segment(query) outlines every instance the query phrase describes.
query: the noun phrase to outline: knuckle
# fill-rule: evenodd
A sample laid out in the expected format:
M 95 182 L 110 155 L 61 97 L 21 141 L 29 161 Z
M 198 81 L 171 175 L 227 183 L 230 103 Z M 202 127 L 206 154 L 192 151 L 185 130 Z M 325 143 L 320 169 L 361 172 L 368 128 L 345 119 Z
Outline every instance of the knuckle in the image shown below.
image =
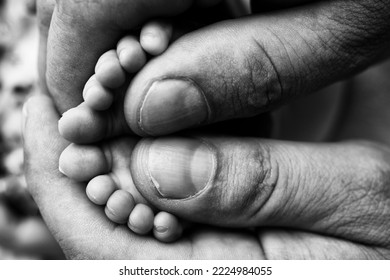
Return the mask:
M 230 119 L 239 116 L 248 116 L 253 115 L 253 112 L 247 111 L 247 106 L 246 106 L 248 94 L 248 84 L 245 80 L 245 76 L 247 75 L 245 67 L 242 67 L 242 63 L 232 51 L 218 51 L 217 52 L 210 54 L 210 58 L 207 62 L 206 71 L 210 71 L 210 75 L 213 75 L 215 78 L 211 86 L 208 90 L 214 104 L 212 110 L 215 114 L 217 119 Z M 219 95 L 212 94 L 219 91 Z M 207 80 L 205 84 L 210 83 Z M 220 106 L 220 104 L 224 104 L 224 106 Z
M 202 88 L 207 89 L 206 92 L 210 97 L 212 110 L 215 114 L 217 120 L 226 119 L 230 119 L 238 116 L 245 117 L 250 117 L 269 110 L 279 99 L 283 91 L 282 82 L 280 79 L 279 70 L 271 57 L 263 47 L 254 40 L 249 42 L 249 44 L 242 44 L 242 40 L 248 41 L 247 38 L 242 39 L 242 36 L 232 28 L 224 28 L 219 27 L 218 34 L 222 40 L 206 40 L 201 49 L 194 50 L 199 54 L 199 65 L 204 65 L 201 70 L 209 74 L 202 76 L 208 79 L 200 82 Z M 226 48 L 226 41 L 230 41 L 234 44 L 241 47 L 233 49 Z M 206 33 L 204 38 L 207 39 L 210 34 Z M 214 46 L 217 41 L 221 46 Z M 209 53 L 205 58 L 204 53 Z M 211 75 L 214 79 L 209 79 Z M 216 92 L 220 93 L 218 95 L 214 94 Z
M 244 219 L 249 224 L 257 225 L 260 217 L 262 214 L 264 206 L 271 196 L 275 187 L 277 179 L 277 175 L 270 157 L 270 152 L 266 145 L 257 145 L 256 150 L 252 149 L 239 149 L 231 151 L 229 155 L 224 157 L 225 159 L 220 165 L 225 167 L 220 169 L 218 185 L 216 189 L 220 190 L 219 199 L 221 204 L 219 208 L 222 213 L 232 215 L 232 221 L 237 221 L 237 218 Z M 243 158 L 246 160 L 237 161 Z
M 248 99 L 248 107 L 258 109 L 262 111 L 268 110 L 274 106 L 282 98 L 284 91 L 284 86 L 281 74 L 282 74 L 276 61 L 271 53 L 261 42 L 253 38 L 252 40 L 253 50 L 254 51 L 246 53 L 245 65 L 246 73 L 245 80 L 248 85 L 249 98 Z M 287 68 L 293 70 L 293 68 L 289 67 Z

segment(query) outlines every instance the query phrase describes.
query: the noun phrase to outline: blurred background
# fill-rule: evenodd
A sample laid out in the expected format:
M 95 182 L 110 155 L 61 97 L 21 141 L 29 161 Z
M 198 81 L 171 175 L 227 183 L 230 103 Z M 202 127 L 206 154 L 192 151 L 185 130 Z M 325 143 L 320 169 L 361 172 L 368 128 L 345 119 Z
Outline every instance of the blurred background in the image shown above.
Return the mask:
M 37 68 L 38 50 L 38 29 L 37 25 L 35 0 L 0 0 L 0 259 L 49 259 L 62 258 L 62 254 L 54 240 L 50 235 L 40 216 L 36 206 L 26 189 L 26 184 L 23 172 L 23 157 L 21 123 L 23 102 L 29 97 L 37 92 L 38 72 Z

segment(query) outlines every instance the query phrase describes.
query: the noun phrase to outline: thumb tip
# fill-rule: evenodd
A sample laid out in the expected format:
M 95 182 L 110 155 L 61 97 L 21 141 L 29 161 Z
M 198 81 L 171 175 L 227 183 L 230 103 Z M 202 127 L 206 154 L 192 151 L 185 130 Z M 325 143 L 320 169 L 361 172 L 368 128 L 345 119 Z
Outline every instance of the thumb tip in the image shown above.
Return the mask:
M 136 182 L 143 185 L 142 189 L 152 189 L 155 196 L 165 199 L 173 200 L 188 199 L 196 197 L 206 189 L 214 177 L 216 166 L 216 156 L 213 149 L 202 141 L 195 138 L 185 137 L 164 137 L 160 138 L 141 140 L 133 152 L 132 159 L 132 175 Z

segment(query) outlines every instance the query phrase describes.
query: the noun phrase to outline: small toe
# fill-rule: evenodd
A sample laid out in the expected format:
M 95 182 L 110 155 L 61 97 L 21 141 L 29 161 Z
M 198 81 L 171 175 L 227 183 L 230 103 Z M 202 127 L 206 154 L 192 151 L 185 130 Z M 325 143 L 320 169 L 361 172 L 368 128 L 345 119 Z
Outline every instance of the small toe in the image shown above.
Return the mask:
M 146 55 L 139 42 L 135 37 L 131 36 L 126 36 L 120 40 L 117 46 L 117 54 L 119 58 L 119 61 L 122 67 L 129 73 L 136 73 L 145 65 L 146 61 Z
M 113 92 L 110 90 L 102 86 L 97 80 L 96 75 L 93 75 L 88 81 L 85 86 L 83 92 L 83 97 L 86 105 L 95 110 L 107 110 L 112 104 L 114 99 L 113 96 Z
M 129 217 L 128 223 L 128 227 L 134 232 L 138 234 L 143 235 L 149 233 L 153 228 L 154 214 L 151 208 L 148 206 L 144 204 L 137 204 L 132 211 Z
M 116 185 L 112 178 L 110 176 L 106 175 L 99 175 L 101 176 L 94 177 L 88 184 L 86 189 L 86 193 L 88 197 L 94 204 L 101 205 L 105 205 L 110 197 L 114 192 L 116 189 Z
M 126 223 L 132 210 L 133 210 L 135 203 L 133 197 L 129 192 L 122 190 L 117 190 L 112 194 L 108 200 L 105 208 L 105 212 L 108 218 L 115 223 L 122 224 Z
M 74 180 L 81 182 L 87 181 L 99 175 L 107 173 L 109 170 L 109 164 L 106 158 L 104 153 L 100 147 L 96 146 L 82 146 L 75 144 L 71 144 L 64 150 L 60 156 L 59 163 L 59 168 L 62 173 L 68 177 Z
M 126 80 L 125 71 L 121 66 L 117 55 L 116 50 L 110 50 L 101 56 L 98 61 L 95 68 L 96 77 L 99 82 L 105 87 L 112 89 L 116 89 L 120 87 L 124 84 Z
M 183 226 L 182 225 L 177 218 L 177 217 L 169 213 L 165 212 L 160 212 L 155 216 L 154 223 L 153 233 L 156 238 L 157 239 L 163 242 L 173 242 L 179 239 L 182 234 L 183 230 Z
M 172 25 L 165 21 L 160 20 L 158 21 L 152 21 L 148 23 L 142 28 L 140 36 L 140 40 L 142 48 L 148 53 L 152 55 L 159 55 L 163 53 L 167 48 L 172 36 Z

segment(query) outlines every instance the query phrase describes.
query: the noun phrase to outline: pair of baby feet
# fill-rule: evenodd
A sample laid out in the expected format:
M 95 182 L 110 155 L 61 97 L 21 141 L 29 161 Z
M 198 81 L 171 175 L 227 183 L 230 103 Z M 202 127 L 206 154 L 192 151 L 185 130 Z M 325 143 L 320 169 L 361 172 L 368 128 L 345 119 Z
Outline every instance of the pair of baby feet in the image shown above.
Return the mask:
M 113 112 L 122 111 L 124 93 L 132 76 L 138 72 L 147 63 L 148 57 L 159 55 L 167 49 L 172 36 L 172 25 L 163 21 L 154 21 L 145 24 L 141 30 L 139 39 L 131 35 L 126 36 L 119 41 L 115 50 L 106 51 L 99 59 L 95 68 L 95 74 L 90 77 L 83 90 L 83 103 L 65 113 L 59 123 L 59 130 L 62 135 L 72 142 L 77 142 L 82 144 L 71 144 L 61 155 L 59 165 L 61 172 L 73 180 L 84 182 L 88 182 L 86 192 L 89 199 L 97 205 L 105 205 L 105 215 L 113 222 L 120 224 L 126 224 L 133 232 L 143 235 L 152 232 L 157 239 L 164 242 L 172 242 L 180 237 L 183 229 L 178 219 L 172 214 L 154 209 L 142 196 L 137 190 L 133 182 L 130 170 L 130 161 L 133 150 L 138 140 L 136 137 L 124 137 L 106 140 L 100 143 L 102 132 L 96 135 L 93 127 L 105 127 L 98 122 L 104 122 L 106 117 Z M 80 126 L 92 129 L 81 133 L 89 137 L 80 137 Z M 126 127 L 121 133 L 126 134 Z M 94 122 L 89 125 L 88 120 Z

